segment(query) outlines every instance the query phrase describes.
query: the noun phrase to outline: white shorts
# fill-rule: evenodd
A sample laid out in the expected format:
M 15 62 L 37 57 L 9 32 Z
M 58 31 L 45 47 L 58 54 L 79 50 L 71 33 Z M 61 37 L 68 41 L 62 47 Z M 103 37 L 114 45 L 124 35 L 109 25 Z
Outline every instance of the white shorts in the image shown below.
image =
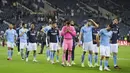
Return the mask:
M 93 44 L 93 53 L 98 53 L 99 51 L 99 47 L 98 49 L 97 44 Z
M 20 49 L 28 48 L 27 47 L 27 43 L 24 43 L 20 42 Z
M 50 43 L 50 50 L 55 51 L 57 51 L 58 47 L 58 43 Z
M 35 43 L 29 43 L 28 46 L 28 51 L 37 50 L 37 44 Z
M 101 56 L 110 57 L 110 48 L 111 47 L 107 46 L 100 45 L 100 54 Z
M 16 43 L 7 42 L 7 47 L 12 48 L 14 48 L 15 44 Z
M 115 52 L 113 53 L 118 53 L 118 44 L 112 44 L 110 45 L 111 53 L 112 53 Z
M 92 51 L 93 49 L 93 42 L 86 42 L 88 43 L 83 43 L 83 51 Z

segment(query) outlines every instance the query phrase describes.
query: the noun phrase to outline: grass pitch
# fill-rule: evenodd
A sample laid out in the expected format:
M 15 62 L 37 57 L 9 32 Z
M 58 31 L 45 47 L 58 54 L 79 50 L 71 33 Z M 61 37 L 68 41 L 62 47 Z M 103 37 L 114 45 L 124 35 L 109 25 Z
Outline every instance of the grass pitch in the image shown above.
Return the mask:
M 31 60 L 33 60 L 33 57 L 32 52 L 29 57 L 29 62 L 22 61 L 20 55 L 17 55 L 17 51 L 16 47 L 14 50 L 13 59 L 12 61 L 7 61 L 7 47 L 1 47 L 0 45 L 0 73 L 130 73 L 130 46 L 121 46 L 119 47 L 118 60 L 118 65 L 123 69 L 119 70 L 115 70 L 113 67 L 113 61 L 112 57 L 110 58 L 109 63 L 111 71 L 110 72 L 104 71 L 102 71 L 102 72 L 98 70 L 98 67 L 93 68 L 89 68 L 87 64 L 87 56 L 86 54 L 85 63 L 85 68 L 82 68 L 81 65 L 81 60 L 82 48 L 77 47 L 75 51 L 75 61 L 76 65 L 74 65 L 71 67 L 65 67 L 61 66 L 61 61 L 62 49 L 60 52 L 60 63 L 53 64 L 53 65 L 49 62 L 47 62 L 46 57 L 45 51 L 47 50 L 44 50 L 44 54 L 41 55 L 37 54 L 37 57 L 38 63 L 35 63 Z M 38 48 L 38 52 L 36 53 L 38 53 L 40 48 Z

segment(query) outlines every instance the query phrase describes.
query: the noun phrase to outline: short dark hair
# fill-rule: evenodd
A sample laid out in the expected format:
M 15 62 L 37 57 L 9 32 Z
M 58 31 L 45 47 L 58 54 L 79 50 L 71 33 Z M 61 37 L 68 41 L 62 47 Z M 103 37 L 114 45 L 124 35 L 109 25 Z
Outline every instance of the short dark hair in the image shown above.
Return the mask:
M 119 18 L 117 17 L 116 16 L 113 20 L 117 19 L 119 22 Z
M 22 23 L 22 26 L 25 26 L 25 23 Z
M 64 22 L 64 23 L 68 21 L 69 21 L 69 19 L 65 19 Z
M 52 24 L 54 24 L 58 22 L 52 21 Z
M 70 21 L 67 21 L 66 24 L 70 24 Z
M 109 27 L 111 28 L 115 27 L 111 24 L 109 24 Z

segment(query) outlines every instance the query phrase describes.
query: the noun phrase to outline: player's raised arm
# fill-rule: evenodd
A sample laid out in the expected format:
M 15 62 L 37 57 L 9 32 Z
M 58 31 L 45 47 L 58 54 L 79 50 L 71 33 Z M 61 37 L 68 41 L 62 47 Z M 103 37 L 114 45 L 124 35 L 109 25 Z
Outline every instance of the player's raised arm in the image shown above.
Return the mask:
M 99 48 L 100 42 L 100 37 L 98 33 L 96 36 L 97 47 L 98 46 Z
M 98 28 L 99 26 L 94 20 L 90 19 L 88 20 L 91 21 L 94 25 L 95 28 Z

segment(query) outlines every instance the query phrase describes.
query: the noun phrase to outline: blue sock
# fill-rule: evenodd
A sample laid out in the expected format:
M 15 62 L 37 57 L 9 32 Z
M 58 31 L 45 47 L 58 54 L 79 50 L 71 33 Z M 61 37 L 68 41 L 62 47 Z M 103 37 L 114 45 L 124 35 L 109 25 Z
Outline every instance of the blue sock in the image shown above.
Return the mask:
M 53 59 L 53 53 L 55 52 L 51 51 L 50 53 L 50 57 L 52 61 Z
M 50 60 L 52 60 L 52 52 L 50 52 Z
M 53 60 L 55 56 L 55 51 L 53 51 Z
M 8 50 L 8 58 L 11 58 L 11 50 Z
M 102 66 L 102 62 L 104 61 L 100 60 L 100 66 Z
M 117 55 L 113 55 L 114 65 L 115 67 L 117 64 Z
M 108 60 L 105 60 L 104 65 L 104 67 L 107 67 L 108 65 Z
M 90 54 L 88 54 L 88 61 L 90 64 Z
M 92 64 L 92 54 L 89 54 L 90 58 L 90 62 L 89 60 L 90 64 Z
M 59 60 L 59 55 L 57 55 L 56 58 L 56 60 Z
M 11 58 L 13 55 L 13 50 L 11 50 Z
M 46 52 L 47 56 L 48 58 L 50 55 L 50 50 L 48 48 Z
M 83 53 L 81 62 L 84 63 L 84 61 L 85 55 Z
M 95 55 L 94 59 L 95 57 L 95 63 L 98 63 L 98 55 Z

